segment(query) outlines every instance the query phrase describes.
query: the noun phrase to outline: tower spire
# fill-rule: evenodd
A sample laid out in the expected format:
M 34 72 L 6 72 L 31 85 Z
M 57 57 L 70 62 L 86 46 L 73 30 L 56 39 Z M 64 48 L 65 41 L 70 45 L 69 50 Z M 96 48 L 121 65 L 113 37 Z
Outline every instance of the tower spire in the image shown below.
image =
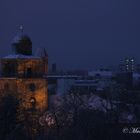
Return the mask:
M 22 24 L 21 26 L 20 24 L 19 29 L 20 33 L 23 34 L 23 29 L 24 29 Z

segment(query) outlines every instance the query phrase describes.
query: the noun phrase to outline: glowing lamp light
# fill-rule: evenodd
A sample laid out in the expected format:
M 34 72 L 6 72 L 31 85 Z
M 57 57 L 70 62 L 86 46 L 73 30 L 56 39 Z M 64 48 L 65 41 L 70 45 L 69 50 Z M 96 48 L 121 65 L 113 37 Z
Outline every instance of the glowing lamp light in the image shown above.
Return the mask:
M 48 127 L 52 127 L 56 124 L 54 115 L 52 113 L 48 112 L 46 112 L 43 117 L 42 116 L 39 120 L 40 125 L 43 126 L 47 125 Z

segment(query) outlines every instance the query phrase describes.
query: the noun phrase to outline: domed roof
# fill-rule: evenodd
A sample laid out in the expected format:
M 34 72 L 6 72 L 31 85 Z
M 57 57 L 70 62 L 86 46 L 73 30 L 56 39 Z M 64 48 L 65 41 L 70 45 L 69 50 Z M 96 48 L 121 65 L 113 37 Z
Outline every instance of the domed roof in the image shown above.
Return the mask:
M 31 40 L 29 36 L 27 35 L 17 35 L 19 36 L 15 36 L 13 40 L 12 44 L 18 43 L 24 40 L 25 41 L 31 42 Z
M 29 37 L 26 35 L 20 35 L 16 36 L 13 40 L 12 45 L 14 53 L 16 54 L 31 55 L 32 55 L 32 42 L 30 38 L 31 37 Z

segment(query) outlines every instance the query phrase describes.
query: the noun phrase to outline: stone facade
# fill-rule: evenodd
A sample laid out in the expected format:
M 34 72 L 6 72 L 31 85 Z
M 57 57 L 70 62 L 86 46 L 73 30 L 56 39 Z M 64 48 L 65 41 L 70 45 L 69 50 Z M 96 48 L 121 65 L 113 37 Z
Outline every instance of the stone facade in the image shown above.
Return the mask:
M 42 56 L 38 56 L 28 55 L 24 54 L 25 51 L 22 51 L 25 43 L 26 44 L 28 44 L 28 42 L 21 43 L 23 38 L 21 36 L 20 40 L 20 44 L 17 43 L 19 48 L 18 51 L 18 55 L 16 50 L 16 53 L 5 57 L 0 60 L 1 66 L 0 86 L 0 95 L 3 96 L 6 94 L 12 94 L 17 97 L 20 101 L 20 105 L 26 110 L 29 110 L 33 108 L 40 112 L 43 112 L 48 106 L 48 93 L 47 80 L 43 78 L 44 74 L 47 74 L 48 66 L 48 59 L 47 55 Z M 32 45 L 30 49 L 29 47 L 29 51 L 31 51 Z
M 47 81 L 44 79 L 34 78 L 36 79 L 28 78 L 0 78 L 0 93 L 3 97 L 6 94 L 12 94 L 17 97 L 20 101 L 20 102 L 24 108 L 28 110 L 28 109 L 32 108 L 33 103 L 35 107 L 35 108 L 40 111 L 42 112 L 43 111 L 47 108 L 47 101 L 48 97 L 47 90 Z

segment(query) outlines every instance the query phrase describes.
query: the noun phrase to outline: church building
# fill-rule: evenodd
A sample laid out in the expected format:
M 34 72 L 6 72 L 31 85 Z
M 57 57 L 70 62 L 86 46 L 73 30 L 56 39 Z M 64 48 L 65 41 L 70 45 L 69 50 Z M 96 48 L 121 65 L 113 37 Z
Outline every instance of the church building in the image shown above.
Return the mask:
M 45 49 L 43 49 L 42 53 L 38 56 L 33 55 L 32 52 L 32 42 L 29 36 L 22 34 L 17 36 L 16 36 L 13 41 L 11 46 L 12 48 L 13 54 L 1 58 L 0 63 L 0 69 L 1 67 L 0 74 L 0 93 L 2 97 L 6 94 L 12 94 L 17 97 L 20 101 L 20 105 L 27 110 L 34 108 L 39 111 L 42 112 L 47 108 L 48 104 L 48 93 L 47 80 L 42 77 L 47 74 L 48 68 L 48 57 L 47 53 Z

